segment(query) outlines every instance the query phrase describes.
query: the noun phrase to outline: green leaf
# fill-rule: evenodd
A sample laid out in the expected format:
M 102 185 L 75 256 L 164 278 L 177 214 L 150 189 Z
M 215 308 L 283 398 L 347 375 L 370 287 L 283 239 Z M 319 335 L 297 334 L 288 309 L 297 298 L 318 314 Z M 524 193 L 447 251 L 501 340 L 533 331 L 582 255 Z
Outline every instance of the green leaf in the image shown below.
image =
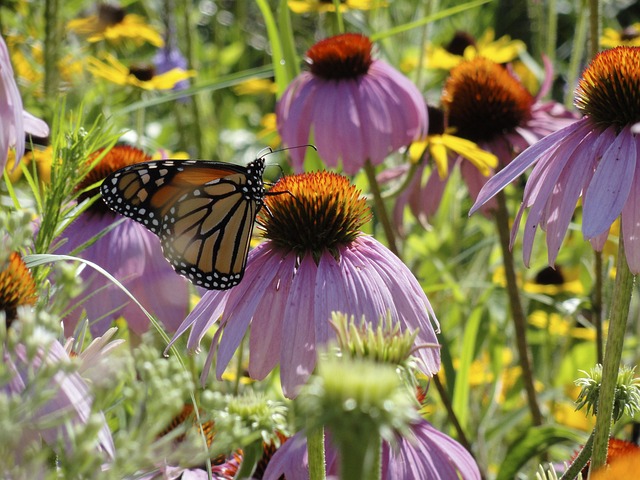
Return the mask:
M 475 348 L 477 341 L 479 329 L 483 316 L 485 310 L 483 305 L 474 309 L 465 325 L 462 350 L 460 357 L 460 363 L 457 371 L 452 403 L 460 424 L 465 432 L 468 427 L 470 381 L 469 377 L 471 364 L 475 356 Z
M 548 450 L 549 447 L 555 444 L 563 442 L 570 442 L 577 445 L 586 442 L 586 434 L 560 425 L 544 425 L 546 426 L 532 427 L 510 447 L 502 464 L 496 480 L 512 480 L 524 464 L 536 456 Z

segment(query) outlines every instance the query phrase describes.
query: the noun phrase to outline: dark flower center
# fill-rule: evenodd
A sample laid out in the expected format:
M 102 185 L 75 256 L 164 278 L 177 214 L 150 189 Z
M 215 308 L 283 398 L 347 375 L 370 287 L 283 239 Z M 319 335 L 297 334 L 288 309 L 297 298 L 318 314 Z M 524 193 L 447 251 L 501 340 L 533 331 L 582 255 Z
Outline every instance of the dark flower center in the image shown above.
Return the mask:
M 97 158 L 104 154 L 104 155 L 82 180 L 78 185 L 77 190 L 81 191 L 102 180 L 115 171 L 126 166 L 151 160 L 151 157 L 143 151 L 134 147 L 123 145 L 117 145 L 112 148 L 105 154 L 103 148 L 91 154 L 87 160 L 89 164 L 93 164 Z M 79 202 L 92 197 L 98 193 L 100 187 L 94 187 L 87 191 L 80 194 L 77 201 Z M 91 207 L 93 212 L 110 212 L 111 210 L 101 201 L 97 201 Z
M 575 92 L 575 105 L 583 113 L 589 116 L 597 123 L 607 127 L 613 125 L 620 128 L 636 123 L 640 121 L 640 47 L 629 47 L 623 46 L 600 52 L 586 68 Z
M 564 277 L 559 267 L 555 268 L 548 266 L 538 272 L 535 277 L 535 283 L 542 285 L 562 285 L 564 282 Z
M 360 34 L 349 33 L 328 38 L 317 43 L 308 50 L 306 55 L 310 70 L 314 75 L 330 80 L 356 78 L 367 73 L 372 62 L 371 53 L 372 43 L 367 37 Z
M 16 319 L 18 307 L 24 305 L 31 305 L 35 304 L 37 298 L 35 282 L 21 256 L 16 252 L 12 252 L 4 263 L 3 269 L 0 272 L 0 311 L 5 311 L 5 317 L 6 327 L 9 328 L 12 322 Z
M 465 49 L 469 46 L 475 46 L 476 44 L 474 37 L 468 33 L 463 31 L 457 31 L 454 36 L 445 48 L 446 51 L 454 55 L 463 56 Z
M 427 109 L 428 117 L 428 135 L 440 135 L 444 134 L 446 129 L 444 112 L 442 108 L 437 107 L 429 105 Z
M 264 231 L 264 236 L 272 241 L 277 246 L 288 252 L 292 251 L 301 256 L 309 251 L 317 261 L 324 251 L 328 251 L 338 258 L 338 247 L 351 243 L 360 233 L 360 227 L 370 219 L 371 214 L 365 199 L 346 177 L 331 172 L 317 172 L 283 177 L 269 190 L 265 200 L 266 208 L 260 211 L 259 222 Z
M 531 107 L 534 102 L 533 96 L 503 67 L 482 57 L 478 57 L 470 61 L 463 62 L 452 70 L 445 84 L 442 100 L 443 107 L 447 113 L 449 126 L 455 128 L 457 136 L 476 142 L 489 141 L 512 130 L 530 118 Z
M 150 81 L 155 75 L 155 68 L 151 65 L 132 65 L 129 69 L 129 73 L 135 76 L 138 80 L 143 81 Z
M 121 7 L 117 5 L 105 3 L 101 3 L 98 7 L 98 17 L 100 24 L 104 26 L 104 28 L 115 25 L 121 23 L 124 19 L 126 14 L 125 10 Z

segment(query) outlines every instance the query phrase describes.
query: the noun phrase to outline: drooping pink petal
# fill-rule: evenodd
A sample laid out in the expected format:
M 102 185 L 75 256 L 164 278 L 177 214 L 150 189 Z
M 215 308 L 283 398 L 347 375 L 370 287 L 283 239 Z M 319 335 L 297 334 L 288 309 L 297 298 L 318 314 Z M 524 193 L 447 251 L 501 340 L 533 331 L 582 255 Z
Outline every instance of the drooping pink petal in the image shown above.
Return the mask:
M 282 345 L 280 361 L 281 369 L 281 382 L 284 395 L 289 398 L 295 397 L 314 369 L 316 361 L 315 332 L 313 305 L 317 267 L 311 255 L 307 253 L 301 261 L 300 266 L 291 284 L 291 288 L 284 315 Z
M 216 370 L 217 379 L 220 378 L 241 342 L 261 300 L 265 291 L 270 285 L 278 270 L 273 267 L 273 260 L 268 257 L 274 253 L 268 250 L 268 246 L 263 246 L 255 255 L 263 261 L 252 262 L 253 268 L 250 275 L 246 271 L 244 280 L 231 291 L 221 321 L 221 326 L 224 330 L 221 336 L 217 351 Z
M 591 128 L 589 120 L 586 116 L 585 118 L 574 123 L 545 137 L 530 147 L 509 163 L 509 165 L 500 171 L 490 179 L 487 182 L 478 195 L 476 201 L 469 212 L 472 214 L 493 197 L 501 190 L 523 173 L 544 154 L 550 154 L 549 150 L 558 148 L 558 141 L 563 139 L 577 130 L 585 130 L 585 135 Z
M 637 158 L 636 144 L 630 131 L 629 127 L 625 127 L 618 135 L 616 139 L 604 153 L 584 197 L 583 218 L 583 233 L 586 239 L 595 237 L 608 229 L 615 219 L 619 216 L 631 190 Z
M 280 352 L 282 348 L 283 320 L 295 266 L 295 255 L 287 255 L 278 262 L 278 259 L 270 266 L 276 273 L 264 293 L 252 321 L 249 343 L 249 362 L 248 371 L 251 377 L 260 380 L 264 378 L 276 365 L 280 358 Z
M 634 176 L 631 190 L 622 212 L 622 217 L 621 234 L 624 239 L 625 253 L 630 270 L 634 274 L 640 273 L 640 162 L 636 162 Z M 636 152 L 640 152 L 640 137 L 633 135 L 631 141 L 635 144 Z
M 579 196 L 581 195 L 591 179 L 595 170 L 599 156 L 598 152 L 603 146 L 611 143 L 615 137 L 612 128 L 600 133 L 595 130 L 587 134 L 571 156 L 557 181 L 557 186 L 549 201 L 553 206 L 552 210 L 556 212 L 547 221 L 547 235 L 548 261 L 550 265 L 554 264 L 561 245 L 576 207 Z

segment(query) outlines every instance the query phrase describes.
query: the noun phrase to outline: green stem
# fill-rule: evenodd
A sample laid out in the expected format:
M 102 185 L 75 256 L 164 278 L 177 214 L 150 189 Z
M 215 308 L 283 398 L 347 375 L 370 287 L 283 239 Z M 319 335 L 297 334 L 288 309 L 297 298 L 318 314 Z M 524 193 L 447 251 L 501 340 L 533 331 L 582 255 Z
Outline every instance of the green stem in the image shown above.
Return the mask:
M 593 321 L 596 331 L 596 343 L 597 363 L 602 365 L 604 356 L 603 349 L 604 342 L 603 335 L 602 321 L 603 319 L 603 267 L 602 252 L 595 252 L 595 264 L 594 269 L 595 281 L 592 304 L 593 317 Z
M 192 10 L 191 2 L 184 0 L 182 2 L 183 24 L 183 31 L 181 36 L 184 40 L 185 56 L 188 63 L 188 69 L 198 70 L 198 66 L 196 63 L 196 56 L 194 50 L 194 40 L 193 40 L 195 29 L 192 25 L 190 13 Z M 192 116 L 191 123 L 191 128 L 193 143 L 195 147 L 195 152 L 188 152 L 195 158 L 202 158 L 204 149 L 201 125 L 201 115 L 199 105 L 199 94 L 194 94 L 190 102 Z
M 552 64 L 555 63 L 557 36 L 557 9 L 556 0 L 548 0 L 546 40 L 545 52 Z
M 59 0 L 46 0 L 45 5 L 45 29 L 44 52 L 44 90 L 45 98 L 57 98 L 59 79 L 58 65 L 60 32 L 58 19 L 59 7 Z
M 509 219 L 504 192 L 500 191 L 496 196 L 498 207 L 495 217 L 503 258 L 506 280 L 506 285 L 516 336 L 516 343 L 519 356 L 519 361 L 522 372 L 522 377 L 532 418 L 533 425 L 538 426 L 542 425 L 542 416 L 537 399 L 526 337 L 527 326 L 526 319 L 521 302 L 512 252 L 509 247 L 510 240 Z
M 469 442 L 464 431 L 461 426 L 453 408 L 451 400 L 444 386 L 440 380 L 438 374 L 435 374 L 432 378 L 439 394 L 442 402 L 446 409 L 449 420 L 456 431 L 457 438 L 459 442 L 467 451 L 473 455 Z
M 370 186 L 371 192 L 373 196 L 376 211 L 378 218 L 384 229 L 389 248 L 395 255 L 399 257 L 399 252 L 397 246 L 395 232 L 392 225 L 386 210 L 379 186 L 375 174 L 375 169 L 369 160 L 367 160 L 364 166 L 364 170 L 367 176 Z
M 572 51 L 567 74 L 567 83 L 568 87 L 564 103 L 565 107 L 572 108 L 574 97 L 573 92 L 576 85 L 584 53 L 586 43 L 587 21 L 587 0 L 581 0 L 580 7 L 577 16 L 574 39 L 572 43 Z
M 587 464 L 591 455 L 593 445 L 594 435 L 594 431 L 592 431 L 587 441 L 578 455 L 574 460 L 569 467 L 562 476 L 559 480 L 573 480 L 578 477 L 578 475 Z
M 621 234 L 619 241 L 616 275 L 611 310 L 608 334 L 606 345 L 602 375 L 602 380 L 598 402 L 593 453 L 591 466 L 594 470 L 606 464 L 609 437 L 611 428 L 614 397 L 621 360 L 624 340 L 634 280 L 634 276 L 630 271 L 626 259 L 623 239 Z
M 308 432 L 307 437 L 308 466 L 309 468 L 309 480 L 326 480 L 325 458 L 324 437 L 324 429 L 318 429 L 313 431 Z
M 589 0 L 589 13 L 590 17 L 589 26 L 590 33 L 589 46 L 589 50 L 591 58 L 595 57 L 599 50 L 600 22 L 600 11 L 599 0 Z

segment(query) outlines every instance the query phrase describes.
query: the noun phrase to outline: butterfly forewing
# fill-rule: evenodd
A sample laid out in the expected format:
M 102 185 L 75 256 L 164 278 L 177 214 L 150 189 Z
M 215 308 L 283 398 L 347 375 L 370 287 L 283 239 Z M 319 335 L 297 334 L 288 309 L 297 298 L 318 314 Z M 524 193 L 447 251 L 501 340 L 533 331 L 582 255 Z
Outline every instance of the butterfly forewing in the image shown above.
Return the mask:
M 254 221 L 261 206 L 264 195 L 262 176 L 264 165 L 263 159 L 259 158 L 245 167 L 217 162 L 187 161 L 158 161 L 132 165 L 111 174 L 102 185 L 101 190 L 104 200 L 110 208 L 141 223 L 160 237 L 164 254 L 177 272 L 184 275 L 197 285 L 210 289 L 226 289 L 238 284 L 243 275 Z

